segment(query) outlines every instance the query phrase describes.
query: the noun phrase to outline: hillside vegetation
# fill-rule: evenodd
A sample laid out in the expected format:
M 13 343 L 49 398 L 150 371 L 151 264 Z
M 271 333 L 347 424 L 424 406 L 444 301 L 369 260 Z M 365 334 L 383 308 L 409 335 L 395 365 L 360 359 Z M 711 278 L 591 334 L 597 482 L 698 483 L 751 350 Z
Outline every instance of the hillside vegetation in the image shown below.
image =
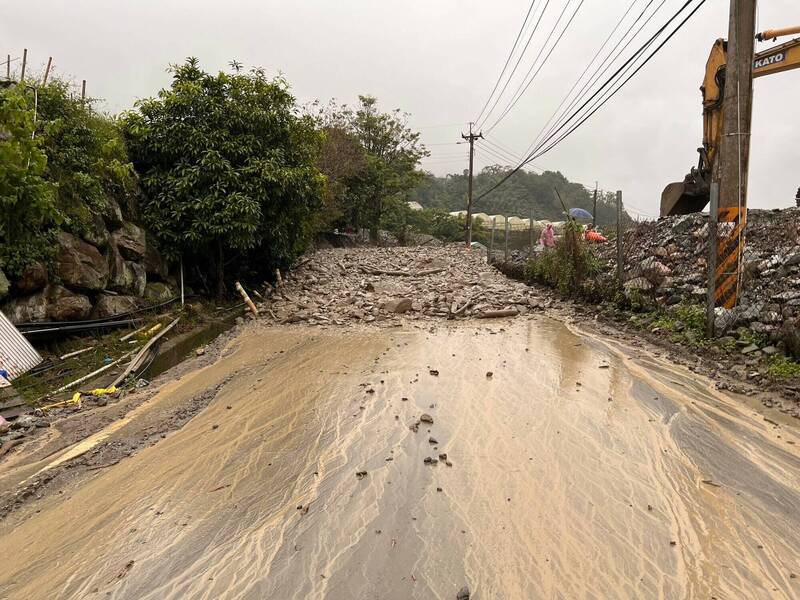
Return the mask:
M 591 213 L 593 208 L 593 193 L 580 184 L 571 182 L 559 172 L 546 171 L 540 174 L 532 172 L 519 171 L 500 187 L 475 203 L 473 211 L 491 214 L 500 214 L 525 218 L 532 216 L 538 220 L 560 221 L 564 219 L 564 211 L 554 190 L 558 190 L 567 208 L 583 208 Z M 422 182 L 414 191 L 411 198 L 427 208 L 436 208 L 451 212 L 465 209 L 468 186 L 468 173 L 466 172 L 438 177 L 428 173 Z M 474 194 L 476 198 L 499 182 L 510 171 L 510 167 L 490 166 L 483 169 L 474 179 Z M 601 191 L 598 195 L 597 224 L 608 225 L 616 223 L 615 194 Z M 626 212 L 622 214 L 626 224 L 632 221 Z

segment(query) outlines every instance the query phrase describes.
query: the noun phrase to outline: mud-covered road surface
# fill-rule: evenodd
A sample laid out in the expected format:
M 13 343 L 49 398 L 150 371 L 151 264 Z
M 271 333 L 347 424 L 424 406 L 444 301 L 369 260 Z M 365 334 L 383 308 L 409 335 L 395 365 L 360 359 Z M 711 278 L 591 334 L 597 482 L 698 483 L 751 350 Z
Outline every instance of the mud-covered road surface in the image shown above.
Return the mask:
M 800 598 L 800 439 L 792 425 L 767 419 L 752 406 L 714 390 L 710 382 L 644 353 L 574 331 L 549 318 L 528 316 L 512 320 L 412 328 L 351 330 L 251 324 L 214 363 L 169 384 L 114 428 L 83 442 L 81 452 L 165 404 L 213 394 L 208 406 L 177 430 L 115 464 L 88 473 L 22 508 L 0 523 L 0 598 L 249 599 L 453 599 L 466 584 L 473 599 L 595 598 Z M 73 446 L 26 467 L 28 477 L 40 476 L 76 454 Z

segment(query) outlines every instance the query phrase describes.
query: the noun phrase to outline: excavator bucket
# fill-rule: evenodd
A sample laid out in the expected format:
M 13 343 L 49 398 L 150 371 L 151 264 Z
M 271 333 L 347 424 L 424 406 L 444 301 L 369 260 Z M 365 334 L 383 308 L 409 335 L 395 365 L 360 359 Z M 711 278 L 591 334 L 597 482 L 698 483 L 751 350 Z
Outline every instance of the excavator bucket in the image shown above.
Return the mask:
M 675 182 L 668 184 L 662 193 L 661 202 L 660 216 L 683 215 L 701 211 L 706 207 L 710 200 L 709 190 L 707 186 L 693 182 Z

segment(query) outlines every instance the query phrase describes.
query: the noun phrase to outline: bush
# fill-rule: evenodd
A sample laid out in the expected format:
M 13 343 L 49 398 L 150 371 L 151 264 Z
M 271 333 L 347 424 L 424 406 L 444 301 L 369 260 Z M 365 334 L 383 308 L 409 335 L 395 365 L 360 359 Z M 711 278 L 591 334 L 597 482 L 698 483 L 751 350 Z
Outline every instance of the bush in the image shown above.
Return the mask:
M 34 128 L 33 111 L 29 108 L 24 88 L 17 86 L 0 91 L 0 265 L 10 276 L 18 275 L 29 263 L 46 257 L 52 245 L 52 229 L 62 218 L 55 201 L 57 187 L 45 177 L 47 169 L 47 157 L 41 146 L 41 138 L 33 138 Z
M 235 73 L 212 75 L 201 70 L 196 59 L 191 58 L 173 70 L 173 84 L 153 98 L 137 102 L 137 111 L 126 114 L 123 121 L 135 166 L 141 174 L 144 196 L 142 203 L 144 220 L 173 258 L 186 253 L 193 256 L 202 272 L 214 272 L 217 295 L 224 293 L 225 267 L 234 262 L 240 271 L 253 276 L 271 273 L 275 267 L 285 267 L 303 251 L 311 237 L 314 215 L 322 205 L 325 180 L 315 165 L 322 137 L 309 117 L 297 117 L 296 102 L 283 78 L 269 79 L 258 68 L 244 75 L 234 63 Z
M 528 261 L 525 273 L 527 279 L 540 282 L 557 289 L 564 295 L 582 295 L 587 292 L 587 279 L 598 273 L 598 262 L 591 249 L 584 241 L 581 234 L 581 226 L 570 219 L 565 225 L 564 235 L 554 249 L 548 249 Z

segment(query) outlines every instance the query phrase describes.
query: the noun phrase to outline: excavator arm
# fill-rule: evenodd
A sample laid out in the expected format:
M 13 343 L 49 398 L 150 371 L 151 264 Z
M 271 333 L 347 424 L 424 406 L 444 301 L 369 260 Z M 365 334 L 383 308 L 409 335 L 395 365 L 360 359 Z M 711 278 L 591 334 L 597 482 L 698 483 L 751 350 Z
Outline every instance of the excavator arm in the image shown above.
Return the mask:
M 703 98 L 703 145 L 699 150 L 699 162 L 682 181 L 669 184 L 662 192 L 660 216 L 686 214 L 702 211 L 709 202 L 710 184 L 717 161 L 723 126 L 723 100 L 727 59 L 727 40 L 717 39 L 712 47 L 707 63 L 701 91 Z M 800 68 L 800 37 L 754 55 L 753 77 L 757 78 L 790 70 Z M 759 34 L 757 38 L 762 41 L 793 34 L 800 33 L 800 26 L 779 30 L 768 30 Z

